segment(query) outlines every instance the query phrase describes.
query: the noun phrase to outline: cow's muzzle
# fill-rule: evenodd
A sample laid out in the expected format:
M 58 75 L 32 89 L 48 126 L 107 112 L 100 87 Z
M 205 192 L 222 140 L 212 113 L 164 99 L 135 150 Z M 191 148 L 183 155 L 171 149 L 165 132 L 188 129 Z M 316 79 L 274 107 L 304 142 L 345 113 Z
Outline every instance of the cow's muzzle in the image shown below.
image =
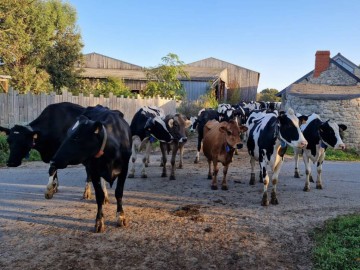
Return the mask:
M 240 143 L 236 145 L 237 150 L 238 149 L 242 149 L 243 147 L 243 145 L 244 144 Z
M 179 143 L 186 143 L 187 141 L 187 137 L 182 137 L 179 141 Z

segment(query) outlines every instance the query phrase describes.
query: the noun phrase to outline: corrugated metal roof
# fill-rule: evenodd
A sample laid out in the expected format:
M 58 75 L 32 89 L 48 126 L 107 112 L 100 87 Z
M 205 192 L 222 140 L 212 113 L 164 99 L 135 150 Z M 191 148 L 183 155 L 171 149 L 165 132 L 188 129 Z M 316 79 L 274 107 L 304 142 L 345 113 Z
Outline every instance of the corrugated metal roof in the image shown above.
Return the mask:
M 307 84 L 301 83 L 299 84 L 293 84 L 287 92 L 288 94 L 304 98 L 315 99 L 324 99 L 328 100 L 330 99 L 334 100 L 341 99 L 351 99 L 360 97 L 360 85 L 350 86 L 337 86 L 318 84 Z

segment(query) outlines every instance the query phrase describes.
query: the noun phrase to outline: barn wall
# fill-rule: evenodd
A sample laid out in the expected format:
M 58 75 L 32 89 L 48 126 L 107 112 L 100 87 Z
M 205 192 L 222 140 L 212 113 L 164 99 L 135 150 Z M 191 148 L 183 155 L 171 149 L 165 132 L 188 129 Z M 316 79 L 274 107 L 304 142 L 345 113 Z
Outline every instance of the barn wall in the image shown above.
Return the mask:
M 360 98 L 344 100 L 316 100 L 301 98 L 288 94 L 285 106 L 286 111 L 290 107 L 297 112 L 308 115 L 314 112 L 320 115 L 321 119 L 325 121 L 329 119 L 334 119 L 339 125 L 339 123 L 347 125 L 348 129 L 344 133 L 344 142 L 347 148 L 354 148 L 358 151 L 360 151 Z
M 187 100 L 192 101 L 199 99 L 200 96 L 206 94 L 207 90 L 209 90 L 209 82 L 195 81 L 181 81 L 181 83 L 183 86 L 186 92 L 186 96 Z
M 239 89 L 239 101 L 242 100 L 248 102 L 252 100 L 256 100 L 256 95 L 258 86 L 259 78 L 259 73 L 254 71 L 249 70 L 226 62 L 218 60 L 213 58 L 209 58 L 189 64 L 189 66 L 208 67 L 219 68 L 223 68 L 223 69 L 227 68 L 228 76 L 228 83 L 227 81 L 228 87 L 232 90 Z

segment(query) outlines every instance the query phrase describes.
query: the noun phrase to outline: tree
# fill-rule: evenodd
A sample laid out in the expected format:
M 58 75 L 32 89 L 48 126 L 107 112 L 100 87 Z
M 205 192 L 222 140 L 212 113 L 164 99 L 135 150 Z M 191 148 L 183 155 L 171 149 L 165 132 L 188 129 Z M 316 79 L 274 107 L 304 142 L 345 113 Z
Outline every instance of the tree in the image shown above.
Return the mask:
M 173 98 L 180 99 L 185 96 L 185 91 L 178 77 L 184 77 L 188 78 L 188 74 L 184 69 L 184 63 L 178 59 L 180 58 L 176 54 L 170 53 L 168 55 L 162 58 L 162 64 L 154 68 L 150 68 L 146 69 L 146 76 L 149 81 L 145 89 L 142 93 L 142 95 L 147 96 L 154 96 L 158 95 L 169 98 Z
M 82 44 L 80 35 L 75 24 L 76 20 L 76 12 L 68 3 L 63 3 L 59 0 L 2 0 L 0 3 L 0 55 L 4 64 L 1 71 L 6 74 L 12 76 L 11 85 L 22 93 L 30 91 L 34 92 L 49 91 L 51 83 L 56 90 L 63 86 L 67 86 L 74 81 L 75 73 L 68 72 L 75 69 L 74 64 L 80 60 Z
M 276 95 L 279 91 L 276 89 L 271 89 L 267 88 L 263 90 L 257 95 L 257 100 L 260 101 L 271 101 L 275 102 L 277 101 L 281 101 L 281 98 L 276 96 Z

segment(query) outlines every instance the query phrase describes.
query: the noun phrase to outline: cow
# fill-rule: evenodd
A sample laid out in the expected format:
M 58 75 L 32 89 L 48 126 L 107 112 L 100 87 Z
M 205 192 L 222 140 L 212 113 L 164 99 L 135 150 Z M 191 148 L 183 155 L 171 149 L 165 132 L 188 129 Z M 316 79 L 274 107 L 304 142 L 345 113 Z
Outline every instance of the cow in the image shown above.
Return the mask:
M 46 163 L 49 163 L 51 159 L 59 148 L 67 133 L 67 130 L 76 122 L 76 118 L 82 114 L 85 110 L 85 108 L 79 105 L 67 102 L 61 102 L 63 103 L 52 104 L 46 107 L 37 118 L 27 125 L 16 125 L 10 129 L 2 127 L 0 127 L 0 130 L 5 132 L 7 136 L 7 140 L 10 150 L 10 154 L 7 163 L 7 167 L 16 167 L 22 164 L 22 159 L 28 156 L 31 149 L 37 150 L 40 154 L 42 161 Z M 90 185 L 91 179 L 87 175 L 85 190 L 83 196 L 84 199 L 91 199 L 91 192 Z M 52 194 L 45 191 L 45 193 L 52 197 L 53 193 L 58 192 L 59 183 L 57 178 L 53 183 Z M 104 202 L 107 202 L 107 192 L 104 184 L 104 191 L 106 194 L 106 198 Z
M 325 157 L 326 149 L 329 147 L 344 150 L 346 145 L 342 142 L 341 133 L 347 129 L 347 126 L 343 124 L 338 124 L 332 120 L 322 121 L 319 115 L 313 112 L 308 118 L 305 124 L 301 125 L 301 129 L 305 138 L 308 142 L 307 146 L 302 150 L 306 173 L 306 177 L 304 191 L 310 191 L 310 181 L 313 182 L 311 174 L 311 165 L 310 161 L 317 164 L 317 174 L 316 189 L 323 189 L 322 178 L 322 167 Z M 298 156 L 300 152 L 298 149 L 295 153 L 295 172 L 295 176 L 299 176 L 297 165 Z
M 285 153 L 288 145 L 295 147 L 303 148 L 308 144 L 299 128 L 299 121 L 291 108 L 286 112 L 281 112 L 279 114 L 272 112 L 268 113 L 258 112 L 251 114 L 247 122 L 248 132 L 247 148 L 250 156 L 251 172 L 250 184 L 255 185 L 255 175 L 254 171 L 255 165 L 255 161 L 259 161 L 260 165 L 261 176 L 263 180 L 264 186 L 262 202 L 261 205 L 266 206 L 269 204 L 267 190 L 269 182 L 269 176 L 267 172 L 267 166 L 268 164 L 273 172 L 272 179 L 272 183 L 273 187 L 271 195 L 271 203 L 275 205 L 279 203 L 276 194 L 276 187 L 280 171 L 284 158 Z
M 229 122 L 220 122 L 213 120 L 207 122 L 204 128 L 203 151 L 207 159 L 209 167 L 208 174 L 208 179 L 212 179 L 211 189 L 216 190 L 218 189 L 217 182 L 217 175 L 219 170 L 218 166 L 218 162 L 220 162 L 224 165 L 223 171 L 222 190 L 228 190 L 226 178 L 229 165 L 232 161 L 233 155 L 236 149 L 241 149 L 243 145 L 240 138 L 240 134 L 248 129 L 244 125 L 239 126 L 237 122 L 231 119 Z M 212 162 L 214 169 L 212 174 L 211 166 Z
M 104 199 L 104 193 L 101 184 L 101 177 L 112 186 L 115 180 L 117 179 L 115 194 L 117 205 L 117 222 L 118 226 L 126 226 L 127 224 L 122 204 L 123 191 L 126 178 L 128 171 L 129 161 L 131 154 L 131 147 L 132 141 L 130 127 L 119 111 L 109 109 L 98 104 L 96 107 L 88 107 L 69 131 L 66 137 L 57 151 L 50 161 L 49 175 L 50 175 L 49 183 L 51 186 L 51 178 L 55 177 L 58 169 L 62 169 L 70 165 L 84 164 L 90 175 L 96 196 L 97 210 L 95 225 L 95 232 L 104 232 L 105 228 L 102 206 Z
M 162 154 L 162 163 L 163 171 L 161 177 L 166 177 L 167 175 L 166 162 L 167 164 L 167 153 L 172 149 L 172 154 L 170 164 L 171 162 L 171 167 L 170 180 L 175 180 L 175 161 L 177 152 L 179 151 L 180 159 L 179 164 L 179 168 L 183 168 L 183 160 L 184 146 L 187 141 L 186 133 L 186 129 L 191 126 L 191 121 L 187 119 L 184 115 L 178 113 L 173 115 L 169 114 L 165 116 L 164 120 L 167 129 L 170 133 L 173 139 L 171 142 L 160 141 L 160 147 Z
M 141 178 L 148 178 L 144 167 L 148 167 L 150 151 L 151 142 L 158 140 L 161 142 L 171 142 L 173 138 L 166 126 L 166 125 L 163 119 L 165 116 L 164 111 L 160 108 L 154 107 L 144 106 L 137 111 L 134 116 L 131 122 L 130 127 L 132 135 L 132 151 L 131 162 L 132 162 L 129 175 L 127 176 L 130 178 L 135 178 L 135 164 L 137 157 L 138 152 L 146 147 L 145 154 L 142 160 L 142 167 Z

